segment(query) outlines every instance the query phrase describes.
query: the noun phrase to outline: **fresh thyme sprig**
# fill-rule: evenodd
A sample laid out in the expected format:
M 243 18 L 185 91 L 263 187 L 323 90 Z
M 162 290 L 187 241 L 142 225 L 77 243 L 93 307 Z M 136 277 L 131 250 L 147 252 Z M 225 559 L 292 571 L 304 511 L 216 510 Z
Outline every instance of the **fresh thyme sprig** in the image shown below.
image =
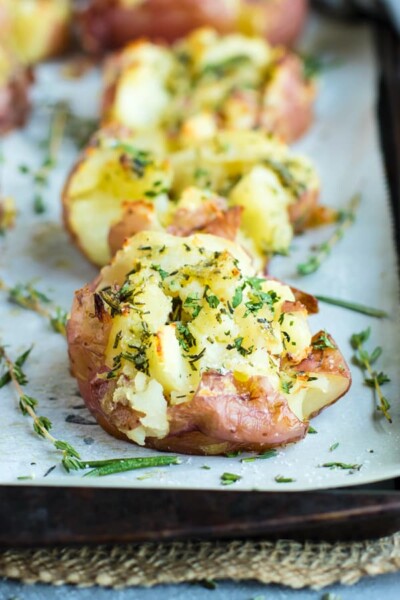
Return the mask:
M 50 174 L 52 170 L 56 165 L 59 152 L 63 139 L 68 116 L 68 112 L 65 103 L 59 103 L 54 109 L 51 119 L 48 137 L 46 141 L 46 152 L 45 157 L 40 167 L 32 174 L 34 186 L 34 199 L 33 204 L 34 212 L 41 215 L 46 209 L 43 194 L 44 188 L 47 187 Z
M 18 397 L 20 410 L 24 416 L 29 415 L 33 422 L 33 429 L 37 435 L 46 439 L 58 450 L 62 451 L 62 462 L 64 466 L 73 464 L 80 459 L 79 453 L 68 443 L 64 441 L 56 439 L 50 432 L 52 425 L 51 421 L 45 416 L 40 416 L 35 412 L 38 405 L 38 400 L 26 394 L 23 388 L 28 382 L 28 378 L 22 368 L 31 352 L 32 348 L 30 348 L 24 352 L 14 361 L 10 358 L 5 349 L 4 345 L 0 345 L 0 366 L 6 367 L 0 379 L 0 388 L 10 383 L 12 383 Z
M 22 284 L 17 284 L 13 287 L 9 287 L 0 279 L 0 290 L 7 292 L 9 302 L 25 309 L 33 311 L 44 317 L 48 320 L 53 331 L 57 332 L 64 336 L 66 335 L 66 325 L 68 313 L 59 306 L 54 306 L 48 296 L 34 287 L 32 283 Z
M 355 351 L 353 358 L 353 362 L 369 375 L 364 378 L 365 384 L 374 389 L 378 401 L 377 410 L 381 411 L 389 423 L 393 423 L 389 412 L 390 408 L 390 403 L 383 394 L 381 386 L 390 381 L 390 378 L 383 372 L 378 372 L 372 369 L 372 365 L 378 360 L 382 353 L 382 348 L 378 346 L 370 353 L 364 348 L 365 342 L 369 339 L 371 331 L 369 328 L 351 336 L 351 343 L 352 347 Z
M 13 362 L 9 356 L 4 346 L 0 344 L 0 366 L 5 367 L 4 372 L 0 377 L 0 388 L 12 382 L 19 400 L 19 408 L 24 416 L 29 415 L 33 422 L 33 429 L 37 435 L 46 439 L 58 450 L 62 452 L 62 464 L 66 471 L 93 468 L 83 476 L 102 476 L 139 469 L 180 464 L 180 459 L 176 456 L 165 455 L 161 456 L 141 457 L 123 459 L 119 458 L 102 460 L 88 461 L 82 460 L 77 450 L 69 443 L 54 437 L 50 432 L 52 428 L 52 423 L 47 417 L 38 415 L 36 411 L 38 400 L 26 394 L 23 388 L 28 382 L 28 378 L 22 368 L 31 352 L 32 347 L 25 351 Z
M 355 220 L 356 215 L 356 211 L 359 205 L 361 197 L 360 194 L 355 194 L 351 199 L 347 210 L 342 213 L 341 216 L 339 225 L 329 239 L 321 244 L 317 247 L 314 255 L 310 256 L 306 262 L 297 265 L 297 270 L 300 275 L 308 275 L 313 273 L 317 270 L 330 254 L 332 249 L 340 240 L 343 236 L 346 230 L 352 225 Z

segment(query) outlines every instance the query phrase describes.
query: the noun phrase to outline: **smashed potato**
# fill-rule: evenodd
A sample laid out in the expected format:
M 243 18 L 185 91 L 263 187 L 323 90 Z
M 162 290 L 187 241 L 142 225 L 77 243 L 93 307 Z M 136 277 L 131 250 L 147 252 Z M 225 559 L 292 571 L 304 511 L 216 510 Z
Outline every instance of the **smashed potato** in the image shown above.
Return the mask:
M 275 280 L 259 277 L 248 255 L 235 243 L 212 235 L 200 234 L 182 238 L 155 231 L 140 233 L 129 239 L 109 266 L 105 267 L 93 283 L 77 292 L 67 330 L 71 367 L 87 405 L 102 426 L 114 435 L 139 444 L 164 450 L 198 454 L 220 454 L 235 450 L 260 450 L 300 440 L 307 431 L 310 418 L 342 396 L 350 386 L 350 372 L 332 338 L 323 331 L 312 337 L 307 320 L 307 309 L 289 287 Z
M 273 133 L 288 142 L 300 137 L 308 128 L 312 121 L 315 84 L 306 77 L 302 59 L 284 48 L 273 49 L 261 37 L 247 37 L 241 34 L 220 35 L 213 29 L 203 28 L 195 31 L 171 48 L 155 44 L 145 40 L 131 43 L 107 62 L 104 75 L 105 87 L 103 102 L 103 123 L 117 122 L 135 130 L 152 128 L 164 130 L 177 147 L 186 146 L 212 137 L 220 130 L 260 130 Z
M 287 253 L 294 231 L 302 230 L 315 209 L 319 193 L 319 181 L 314 169 L 307 159 L 292 154 L 284 144 L 260 132 L 223 132 L 196 147 L 169 154 L 167 160 L 156 136 L 143 134 L 137 137 L 124 131 L 105 131 L 99 133 L 75 166 L 65 186 L 63 196 L 65 223 L 76 243 L 93 263 L 103 266 L 122 244 L 125 238 L 142 230 L 166 230 L 177 235 L 188 235 L 197 231 L 203 231 L 238 241 L 244 245 L 259 265 L 274 253 Z
M 68 44 L 70 36 L 70 23 L 72 16 L 72 5 L 70 0 L 0 0 L 0 36 L 15 53 L 19 60 L 24 64 L 31 65 L 43 60 L 60 54 Z

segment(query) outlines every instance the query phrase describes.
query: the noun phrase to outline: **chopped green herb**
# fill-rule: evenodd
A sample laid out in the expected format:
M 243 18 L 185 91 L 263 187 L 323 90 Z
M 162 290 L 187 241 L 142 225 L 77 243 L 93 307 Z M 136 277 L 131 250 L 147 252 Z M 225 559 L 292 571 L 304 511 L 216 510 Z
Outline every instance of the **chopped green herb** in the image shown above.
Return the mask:
M 251 346 L 251 347 L 247 349 L 242 346 L 243 338 L 244 337 L 239 337 L 234 339 L 234 344 L 229 344 L 225 347 L 229 350 L 236 349 L 242 356 L 246 356 L 252 353 L 254 349 L 254 346 Z
M 151 265 L 151 269 L 152 269 L 160 274 L 161 279 L 163 280 L 169 276 L 169 273 L 162 269 L 160 265 Z
M 178 322 L 176 328 L 178 341 L 180 345 L 186 352 L 196 344 L 196 340 L 189 330 L 187 326 L 182 323 Z
M 324 350 L 325 349 L 336 349 L 336 346 L 334 345 L 326 331 L 322 331 L 320 335 L 316 340 L 312 342 L 312 346 L 316 349 Z
M 338 448 L 339 444 L 339 442 L 336 442 L 330 446 L 329 451 L 331 452 Z
M 320 465 L 320 467 L 334 469 L 336 469 L 358 471 L 361 469 L 362 465 L 360 464 L 350 464 L 339 462 L 328 462 Z
M 193 355 L 189 355 L 185 357 L 188 358 L 188 361 L 192 370 L 196 371 L 197 370 L 197 366 L 196 368 L 195 363 L 199 361 L 204 355 L 206 351 L 206 348 L 204 348 L 200 353 Z
M 261 454 L 255 456 L 243 458 L 242 457 L 241 462 L 246 463 L 253 462 L 256 460 L 260 460 L 272 458 L 277 456 L 277 451 L 273 449 L 270 449 Z
M 311 434 L 316 434 L 318 433 L 316 429 L 311 426 L 310 426 L 308 430 L 308 433 Z
M 241 450 L 237 450 L 235 451 L 229 452 L 224 455 L 228 458 L 235 458 L 239 456 L 242 452 Z
M 217 308 L 220 303 L 220 301 L 216 295 L 212 294 L 208 294 L 208 290 L 209 288 L 210 287 L 206 286 L 204 294 L 204 297 L 208 304 L 211 308 Z
M 189 308 L 192 312 L 192 319 L 196 318 L 202 309 L 202 306 L 201 306 L 199 297 L 196 295 L 194 296 L 188 296 L 185 300 L 183 304 L 184 308 Z
M 242 476 L 240 476 L 236 474 L 226 472 L 221 475 L 220 480 L 222 485 L 231 485 L 242 479 Z
M 281 384 L 282 390 L 287 394 L 289 394 L 292 388 L 293 388 L 294 382 L 292 381 L 282 381 Z
M 242 303 L 243 297 L 243 287 L 237 287 L 235 291 L 234 295 L 232 299 L 232 305 L 233 309 L 235 309 Z
M 278 483 L 290 483 L 295 482 L 295 479 L 287 477 L 281 475 L 277 475 L 274 480 Z

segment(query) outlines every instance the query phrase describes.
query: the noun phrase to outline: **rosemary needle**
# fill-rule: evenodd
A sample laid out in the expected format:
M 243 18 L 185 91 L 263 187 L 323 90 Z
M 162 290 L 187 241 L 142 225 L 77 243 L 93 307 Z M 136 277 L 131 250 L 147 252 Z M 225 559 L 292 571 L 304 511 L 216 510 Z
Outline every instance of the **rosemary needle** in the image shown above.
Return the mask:
M 387 312 L 383 310 L 370 307 L 357 303 L 345 300 L 334 298 L 329 297 L 321 295 L 314 296 L 320 301 L 329 304 L 341 307 L 373 317 L 380 318 L 386 318 L 389 316 Z
M 82 465 L 81 468 L 92 467 L 97 467 L 84 474 L 84 477 L 103 476 L 144 468 L 166 466 L 180 464 L 180 459 L 176 456 L 154 456 L 152 457 L 145 457 L 121 459 L 112 459 L 100 461 L 81 461 Z

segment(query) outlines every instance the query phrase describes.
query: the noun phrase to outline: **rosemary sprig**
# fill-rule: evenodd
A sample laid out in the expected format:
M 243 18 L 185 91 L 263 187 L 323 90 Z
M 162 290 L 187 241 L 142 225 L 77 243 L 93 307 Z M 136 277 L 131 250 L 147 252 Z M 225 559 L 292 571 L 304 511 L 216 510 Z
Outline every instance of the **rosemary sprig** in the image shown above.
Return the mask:
M 84 474 L 84 477 L 103 476 L 139 469 L 176 465 L 181 463 L 179 457 L 175 456 L 167 456 L 159 456 L 141 457 L 121 459 L 113 459 L 101 461 L 91 461 L 81 462 L 81 464 L 78 468 L 94 467 L 92 470 Z
M 321 295 L 314 296 L 320 301 L 333 305 L 341 307 L 373 317 L 380 318 L 386 318 L 389 316 L 387 312 L 383 310 L 370 307 L 357 303 L 345 300 L 333 298 Z
M 373 370 L 372 366 L 382 354 L 382 348 L 378 346 L 370 353 L 364 348 L 364 343 L 369 339 L 371 330 L 369 328 L 351 336 L 351 345 L 355 352 L 353 358 L 353 362 L 369 375 L 363 379 L 365 384 L 374 389 L 378 402 L 377 410 L 381 411 L 389 423 L 393 423 L 389 411 L 390 407 L 390 403 L 383 394 L 381 386 L 390 381 L 390 378 L 383 372 L 378 372 Z
M 22 308 L 36 312 L 48 320 L 52 330 L 65 336 L 66 332 L 67 312 L 58 306 L 54 306 L 47 295 L 35 288 L 32 283 L 22 284 L 17 284 L 13 287 L 9 287 L 0 279 L 0 290 L 6 291 L 8 295 L 8 301 Z
M 20 411 L 25 416 L 30 416 L 33 422 L 33 430 L 37 435 L 46 439 L 58 450 L 62 451 L 62 464 L 71 464 L 80 459 L 79 453 L 68 443 L 64 441 L 56 439 L 50 432 L 52 428 L 52 422 L 46 417 L 40 416 L 35 412 L 38 405 L 38 400 L 26 394 L 23 388 L 28 382 L 28 378 L 22 368 L 31 352 L 32 348 L 30 348 L 24 352 L 13 362 L 6 352 L 4 345 L 0 345 L 0 365 L 4 366 L 5 370 L 0 379 L 0 388 L 12 382 L 18 398 Z
M 308 275 L 315 272 L 317 270 L 330 254 L 332 249 L 340 240 L 343 236 L 345 232 L 354 222 L 356 215 L 356 211 L 359 205 L 361 197 L 361 194 L 356 194 L 351 199 L 347 210 L 342 213 L 339 225 L 329 239 L 317 247 L 314 255 L 310 256 L 306 262 L 297 265 L 297 270 L 300 275 Z

